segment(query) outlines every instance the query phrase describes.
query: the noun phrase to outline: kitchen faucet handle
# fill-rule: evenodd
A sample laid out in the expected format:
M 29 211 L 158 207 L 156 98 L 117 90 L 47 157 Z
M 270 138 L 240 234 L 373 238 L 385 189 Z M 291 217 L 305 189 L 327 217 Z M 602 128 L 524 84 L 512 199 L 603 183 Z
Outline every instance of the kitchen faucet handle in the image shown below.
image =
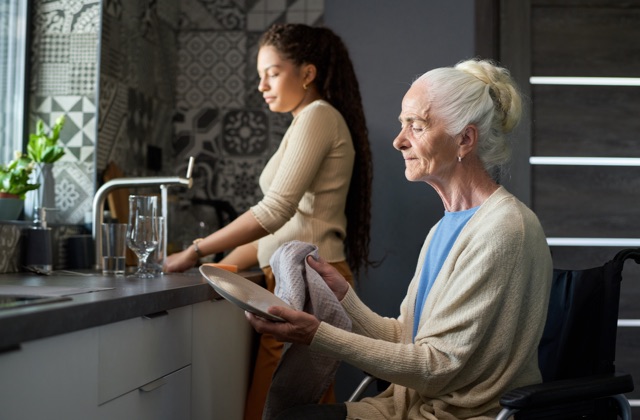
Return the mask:
M 189 159 L 189 161 L 187 171 L 186 178 L 189 179 L 192 177 L 193 168 L 194 164 L 194 160 L 195 160 L 193 156 L 192 155 Z

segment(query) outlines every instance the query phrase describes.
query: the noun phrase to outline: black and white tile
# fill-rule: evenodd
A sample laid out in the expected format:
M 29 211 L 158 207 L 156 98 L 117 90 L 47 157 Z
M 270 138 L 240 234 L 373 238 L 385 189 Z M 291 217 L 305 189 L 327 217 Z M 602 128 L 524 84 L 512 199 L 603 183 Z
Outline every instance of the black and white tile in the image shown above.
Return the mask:
M 263 31 L 268 28 L 271 24 L 279 22 L 296 23 L 303 23 L 311 25 L 317 25 L 321 23 L 324 10 L 324 0 L 296 0 L 292 1 L 284 0 L 258 0 L 252 2 L 247 11 L 247 30 L 252 31 Z
M 35 0 L 33 7 L 32 60 L 29 105 L 29 131 L 34 132 L 36 123 L 40 118 L 48 131 L 58 116 L 65 116 L 66 122 L 60 135 L 60 142 L 64 145 L 66 154 L 52 166 L 55 180 L 56 202 L 55 221 L 73 224 L 84 224 L 85 214 L 91 210 L 91 203 L 95 187 L 94 177 L 95 169 L 94 161 L 97 142 L 96 107 L 95 101 L 98 76 L 98 35 L 100 27 L 100 0 Z
M 216 31 L 221 30 L 246 30 L 246 21 L 245 0 L 182 0 L 180 3 L 180 28 L 184 30 L 192 29 Z
M 228 31 L 214 32 L 189 31 L 178 34 L 178 61 L 177 104 L 178 108 L 196 108 L 204 106 L 211 106 L 219 108 L 236 108 L 244 106 L 244 85 L 242 77 L 245 71 L 246 43 L 245 33 L 237 31 L 233 32 Z
M 58 161 L 54 163 L 53 169 L 55 184 L 56 200 L 56 221 L 74 224 L 84 224 L 85 213 L 90 212 L 94 189 L 94 154 L 96 147 L 96 111 L 95 102 L 92 98 L 85 96 L 52 96 L 42 97 L 34 96 L 31 101 L 31 118 L 42 120 L 47 132 L 59 116 L 65 116 L 65 124 L 60 134 L 60 141 L 65 149 L 65 155 Z
M 117 0 L 105 0 L 103 4 L 103 14 L 101 46 L 98 138 L 96 168 L 98 185 L 102 184 L 102 173 L 110 162 L 115 163 L 126 176 L 146 176 L 162 174 L 174 175 L 171 152 L 174 129 L 172 124 L 176 103 L 177 47 L 176 30 L 179 17 L 177 0 L 128 1 Z M 148 146 L 155 146 L 162 150 L 161 161 L 149 165 L 147 150 Z

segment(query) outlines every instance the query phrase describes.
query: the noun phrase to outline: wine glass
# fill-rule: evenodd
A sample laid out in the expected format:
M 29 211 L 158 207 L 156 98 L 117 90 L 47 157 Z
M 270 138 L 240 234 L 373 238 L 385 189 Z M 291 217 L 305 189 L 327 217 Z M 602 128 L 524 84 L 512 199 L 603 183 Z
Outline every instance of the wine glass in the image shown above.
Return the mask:
M 147 260 L 150 253 L 158 246 L 159 236 L 157 209 L 157 197 L 153 196 L 129 195 L 129 219 L 127 231 L 127 246 L 134 252 L 138 258 L 138 268 L 136 272 L 129 277 L 152 278 L 155 274 L 147 270 Z
M 157 219 L 158 231 L 158 235 L 159 239 L 157 247 L 150 253 L 147 259 L 146 269 L 151 273 L 156 274 L 162 275 L 163 273 L 162 269 L 165 257 L 166 249 L 166 237 L 164 221 L 164 216 L 158 216 Z

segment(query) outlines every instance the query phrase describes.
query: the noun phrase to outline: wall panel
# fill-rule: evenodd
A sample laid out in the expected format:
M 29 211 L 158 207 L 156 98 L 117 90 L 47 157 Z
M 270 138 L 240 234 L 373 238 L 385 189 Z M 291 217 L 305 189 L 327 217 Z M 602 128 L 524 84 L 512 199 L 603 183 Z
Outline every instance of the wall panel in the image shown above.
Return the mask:
M 617 6 L 598 7 L 582 6 L 562 7 L 562 2 L 549 7 L 534 7 L 532 13 L 532 49 L 533 74 L 539 76 L 598 76 L 637 77 L 640 73 L 640 45 L 637 41 L 640 37 L 640 2 L 621 2 Z
M 640 157 L 640 140 L 638 136 L 638 129 L 640 118 L 640 87 L 582 86 L 537 85 L 532 87 L 533 136 L 535 140 L 532 145 L 532 155 L 537 156 L 563 156 Z
M 533 171 L 533 187 L 534 207 L 548 236 L 557 237 L 640 238 L 640 223 L 637 223 L 638 209 L 640 209 L 640 168 L 573 166 L 534 166 Z
M 545 76 L 607 78 L 640 78 L 640 0 L 531 0 L 531 76 L 536 77 Z M 532 156 L 581 157 L 640 157 L 640 86 L 612 86 L 599 79 L 600 86 L 578 85 L 575 80 L 562 80 L 560 84 L 534 84 L 531 89 L 532 109 Z M 548 237 L 565 239 L 572 238 L 640 239 L 638 212 L 640 206 L 640 166 L 585 166 L 568 164 L 561 166 L 533 165 L 532 170 L 532 207 L 539 217 Z M 601 265 L 614 256 L 623 246 L 593 246 L 552 246 L 554 265 L 560 268 L 586 268 Z M 623 273 L 619 317 L 626 324 L 635 325 L 640 319 L 640 265 L 628 260 Z M 637 382 L 640 377 L 640 361 L 637 356 L 640 345 L 640 327 L 622 326 L 618 329 L 617 368 L 631 373 Z M 627 396 L 632 399 L 633 414 L 640 415 L 640 392 L 636 390 Z

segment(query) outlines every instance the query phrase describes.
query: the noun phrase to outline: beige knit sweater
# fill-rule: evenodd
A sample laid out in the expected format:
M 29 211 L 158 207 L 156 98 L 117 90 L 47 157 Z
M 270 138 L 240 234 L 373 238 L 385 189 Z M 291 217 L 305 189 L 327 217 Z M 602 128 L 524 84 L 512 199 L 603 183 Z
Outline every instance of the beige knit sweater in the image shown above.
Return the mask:
M 344 260 L 344 241 L 346 234 L 346 222 L 345 207 L 355 154 L 349 129 L 340 113 L 324 100 L 317 100 L 304 108 L 293 120 L 278 149 L 266 165 L 260 177 L 260 186 L 265 198 L 250 209 L 261 226 L 271 234 L 258 241 L 258 259 L 261 267 L 267 266 L 271 256 L 280 245 L 292 240 L 297 240 L 317 245 L 321 256 L 331 263 Z
M 452 248 L 426 300 L 415 344 L 411 338 L 416 294 L 425 252 L 435 228 L 428 235 L 421 251 L 416 270 L 397 319 L 380 317 L 365 306 L 351 289 L 341 302 L 353 321 L 353 332 L 346 332 L 322 322 L 311 345 L 312 349 L 328 353 L 378 377 L 394 383 L 385 391 L 376 397 L 348 404 L 348 419 L 490 419 L 499 411 L 499 398 L 502 393 L 514 387 L 540 382 L 541 378 L 537 363 L 537 346 L 544 327 L 552 273 L 552 262 L 543 231 L 536 216 L 523 204 L 501 187 L 481 206 L 462 231 Z

